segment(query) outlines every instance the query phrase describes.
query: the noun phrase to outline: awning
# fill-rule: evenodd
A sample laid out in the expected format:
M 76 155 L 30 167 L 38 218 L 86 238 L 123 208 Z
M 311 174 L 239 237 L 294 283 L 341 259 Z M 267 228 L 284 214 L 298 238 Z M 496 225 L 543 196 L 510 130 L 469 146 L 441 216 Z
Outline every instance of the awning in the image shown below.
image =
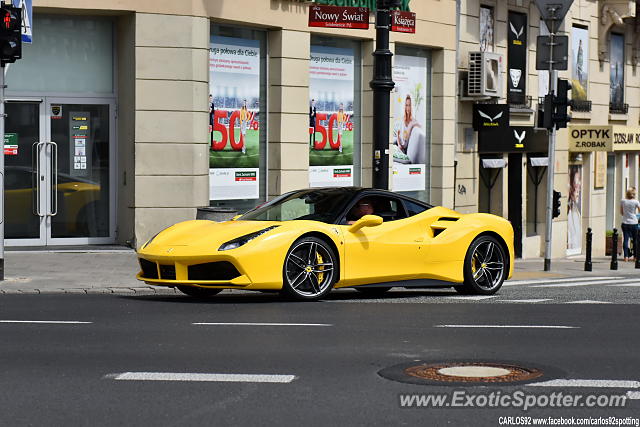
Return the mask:
M 489 169 L 504 168 L 508 165 L 507 164 L 506 160 L 502 159 L 482 159 L 482 167 Z
M 529 159 L 532 167 L 547 167 L 549 163 L 549 161 L 548 157 L 530 157 Z

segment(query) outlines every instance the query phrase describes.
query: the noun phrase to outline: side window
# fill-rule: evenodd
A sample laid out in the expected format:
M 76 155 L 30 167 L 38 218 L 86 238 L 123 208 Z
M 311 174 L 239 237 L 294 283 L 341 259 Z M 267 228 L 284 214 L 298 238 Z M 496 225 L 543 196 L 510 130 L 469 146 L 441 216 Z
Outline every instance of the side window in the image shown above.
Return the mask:
M 427 207 L 417 204 L 407 200 L 403 200 L 405 207 L 406 208 L 408 217 L 410 217 L 425 211 Z
M 376 215 L 382 217 L 385 222 L 403 219 L 408 217 L 402 204 L 398 199 L 384 196 L 364 196 L 357 201 L 350 209 L 347 214 L 345 219 L 342 223 L 350 224 L 356 221 L 365 215 Z

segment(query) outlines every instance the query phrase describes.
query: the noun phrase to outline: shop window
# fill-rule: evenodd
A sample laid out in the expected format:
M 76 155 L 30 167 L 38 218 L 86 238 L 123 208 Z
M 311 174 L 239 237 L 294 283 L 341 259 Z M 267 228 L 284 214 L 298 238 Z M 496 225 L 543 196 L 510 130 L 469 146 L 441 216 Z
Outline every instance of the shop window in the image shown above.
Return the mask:
M 393 79 L 396 84 L 391 94 L 391 113 L 393 118 L 392 131 L 392 150 L 389 161 L 393 161 L 393 174 L 392 187 L 394 191 L 426 202 L 430 202 L 430 184 L 431 140 L 431 56 L 429 51 L 401 45 L 397 45 L 394 57 Z
M 216 207 L 225 207 L 242 212 L 250 209 L 266 201 L 266 156 L 267 148 L 266 119 L 267 115 L 266 108 L 266 32 L 242 27 L 218 25 L 214 23 L 211 27 L 211 36 L 209 48 L 209 171 L 210 205 Z
M 35 14 L 33 25 L 35 29 L 32 44 L 23 43 L 23 58 L 7 67 L 7 88 L 12 92 L 32 92 L 41 97 L 44 92 L 53 93 L 110 95 L 114 93 L 113 70 L 113 24 L 110 18 Z
M 361 179 L 361 106 L 361 48 L 359 42 L 331 37 L 311 36 L 311 47 L 309 93 L 309 187 L 343 186 L 360 185 Z

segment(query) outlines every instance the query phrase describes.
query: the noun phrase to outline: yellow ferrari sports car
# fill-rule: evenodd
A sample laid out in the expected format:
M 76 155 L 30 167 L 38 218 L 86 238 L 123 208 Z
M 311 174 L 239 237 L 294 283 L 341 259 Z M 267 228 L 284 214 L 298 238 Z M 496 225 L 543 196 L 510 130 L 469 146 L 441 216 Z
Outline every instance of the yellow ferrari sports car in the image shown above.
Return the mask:
M 318 300 L 335 288 L 352 287 L 366 293 L 382 293 L 393 287 L 453 286 L 459 293 L 488 295 L 496 293 L 513 271 L 513 229 L 508 221 L 500 217 L 484 213 L 463 214 L 441 207 L 434 207 L 417 200 L 387 191 L 354 187 L 297 190 L 283 195 L 230 221 L 222 222 L 195 220 L 178 223 L 160 232 L 142 246 L 138 253 L 141 270 L 136 278 L 149 284 L 176 287 L 185 294 L 198 297 L 212 296 L 224 289 L 279 291 L 291 298 L 303 300 Z

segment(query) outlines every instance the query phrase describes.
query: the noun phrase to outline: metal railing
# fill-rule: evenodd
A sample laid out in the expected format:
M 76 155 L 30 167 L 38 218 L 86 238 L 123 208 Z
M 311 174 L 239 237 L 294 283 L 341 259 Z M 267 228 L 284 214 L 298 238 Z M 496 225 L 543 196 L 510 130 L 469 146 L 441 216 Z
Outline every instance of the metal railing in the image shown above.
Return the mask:
M 612 114 L 628 114 L 628 111 L 629 105 L 625 103 L 616 104 L 610 103 L 609 108 L 609 113 Z
M 575 99 L 571 101 L 571 110 L 575 112 L 591 112 L 592 110 L 592 101 L 588 100 L 575 100 Z

